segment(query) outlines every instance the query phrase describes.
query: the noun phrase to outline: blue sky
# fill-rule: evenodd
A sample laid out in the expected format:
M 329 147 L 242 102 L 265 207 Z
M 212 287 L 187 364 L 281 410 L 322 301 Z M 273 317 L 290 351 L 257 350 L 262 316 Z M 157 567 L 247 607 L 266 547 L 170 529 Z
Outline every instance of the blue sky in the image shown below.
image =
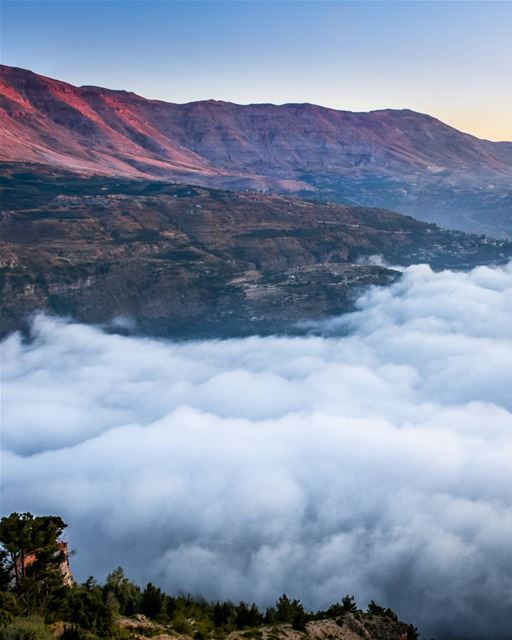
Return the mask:
M 355 110 L 405 107 L 432 114 L 463 130 L 492 139 L 512 139 L 512 2 L 319 1 L 300 2 L 288 1 L 175 2 L 167 0 L 71 0 L 52 2 L 44 0 L 3 0 L 1 13 L 2 61 L 77 84 L 91 84 L 131 90 L 148 97 L 178 102 L 209 98 L 242 102 L 312 102 L 336 108 Z

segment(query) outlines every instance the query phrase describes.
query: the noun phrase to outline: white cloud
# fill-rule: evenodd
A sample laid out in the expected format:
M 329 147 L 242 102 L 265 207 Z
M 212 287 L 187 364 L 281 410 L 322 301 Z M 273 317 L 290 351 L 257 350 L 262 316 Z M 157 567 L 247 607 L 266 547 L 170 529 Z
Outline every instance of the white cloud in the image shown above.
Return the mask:
M 3 342 L 3 511 L 20 510 L 60 514 L 70 523 L 70 543 L 79 550 L 72 567 L 81 579 L 92 573 L 100 577 L 120 563 L 136 581 L 154 580 L 170 591 L 182 590 L 210 597 L 255 600 L 266 606 L 284 591 L 317 609 L 350 591 L 362 605 L 374 598 L 439 638 L 508 638 L 512 622 L 512 267 L 478 268 L 469 273 L 433 273 L 427 266 L 410 267 L 393 287 L 371 290 L 359 300 L 357 313 L 320 324 L 318 336 L 176 343 L 108 335 L 95 328 L 38 317 L 30 344 L 14 334 Z

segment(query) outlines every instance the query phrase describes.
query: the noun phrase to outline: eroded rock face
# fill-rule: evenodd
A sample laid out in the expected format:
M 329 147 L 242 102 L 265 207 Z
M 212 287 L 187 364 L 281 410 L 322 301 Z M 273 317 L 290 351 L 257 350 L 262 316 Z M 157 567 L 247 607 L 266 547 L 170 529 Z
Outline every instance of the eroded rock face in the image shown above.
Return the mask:
M 2 129 L 1 160 L 42 163 L 72 170 L 133 177 L 162 178 L 239 190 L 246 188 L 308 193 L 341 201 L 390 208 L 449 227 L 512 238 L 512 142 L 487 142 L 460 132 L 427 115 L 407 110 L 386 110 L 361 113 L 334 110 L 307 104 L 241 106 L 226 102 L 204 101 L 181 105 L 145 99 L 125 91 L 114 91 L 97 87 L 77 87 L 21 69 L 2 67 L 0 81 L 0 122 Z
M 289 330 L 296 321 L 321 318 L 348 310 L 363 286 L 390 283 L 398 272 L 371 262 L 370 256 L 379 255 L 394 265 L 428 261 L 435 267 L 464 267 L 501 259 L 512 253 L 510 244 L 446 231 L 388 211 L 310 202 L 287 197 L 248 193 L 240 194 L 175 184 L 79 177 L 64 173 L 52 178 L 27 167 L 21 172 L 16 168 L 4 171 L 2 201 L 2 259 L 0 269 L 2 292 L 2 333 L 19 328 L 27 315 L 37 310 L 68 315 L 82 321 L 129 327 L 134 323 L 141 331 L 165 335 L 232 335 Z

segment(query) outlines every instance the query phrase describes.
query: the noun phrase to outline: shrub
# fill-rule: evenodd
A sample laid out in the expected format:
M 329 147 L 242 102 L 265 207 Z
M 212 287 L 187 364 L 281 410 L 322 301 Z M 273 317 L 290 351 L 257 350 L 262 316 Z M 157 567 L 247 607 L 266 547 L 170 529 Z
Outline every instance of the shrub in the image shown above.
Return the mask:
M 65 629 L 61 635 L 59 640 L 89 640 L 89 635 L 77 626 L 73 626 Z
M 0 629 L 0 640 L 54 640 L 54 637 L 49 627 L 44 624 L 40 618 L 18 618 L 6 626 Z

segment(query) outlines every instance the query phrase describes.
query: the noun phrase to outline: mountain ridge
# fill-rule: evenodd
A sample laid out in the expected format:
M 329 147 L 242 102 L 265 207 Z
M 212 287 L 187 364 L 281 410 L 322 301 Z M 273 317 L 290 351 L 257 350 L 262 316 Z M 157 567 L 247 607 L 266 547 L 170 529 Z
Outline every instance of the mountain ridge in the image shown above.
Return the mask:
M 3 141 L 0 160 L 11 162 L 32 162 L 80 172 L 145 179 L 162 179 L 241 191 L 245 189 L 310 194 L 318 198 L 392 209 L 448 227 L 512 238 L 512 142 L 491 142 L 461 132 L 435 118 L 406 109 L 357 112 L 337 110 L 308 103 L 238 105 L 234 103 L 212 100 L 180 104 L 147 99 L 132 92 L 92 86 L 77 87 L 24 69 L 2 66 L 0 72 L 0 129 Z
M 81 90 L 91 90 L 131 96 L 146 102 L 177 106 L 185 106 L 201 104 L 213 104 L 237 107 L 308 107 L 337 113 L 358 115 L 388 113 L 396 113 L 413 114 L 417 116 L 423 116 L 457 132 L 483 142 L 501 145 L 512 145 L 512 140 L 492 140 L 480 137 L 467 131 L 463 131 L 437 117 L 425 112 L 416 110 L 406 107 L 395 108 L 391 107 L 385 107 L 377 109 L 359 110 L 358 111 L 338 108 L 308 101 L 300 102 L 242 102 L 213 98 L 208 98 L 179 102 L 147 97 L 134 91 L 126 89 L 118 89 L 91 84 L 76 85 L 70 82 L 54 78 L 22 67 L 0 64 L 0 72 L 10 71 L 40 77 L 57 82 L 63 85 L 67 85 L 71 88 Z

